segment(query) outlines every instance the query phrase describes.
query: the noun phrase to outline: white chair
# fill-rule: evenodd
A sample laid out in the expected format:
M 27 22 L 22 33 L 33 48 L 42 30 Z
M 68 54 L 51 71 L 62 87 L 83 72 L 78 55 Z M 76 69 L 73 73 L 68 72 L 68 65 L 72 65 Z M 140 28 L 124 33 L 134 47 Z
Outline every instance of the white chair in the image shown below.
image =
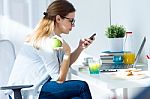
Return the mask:
M 1 88 L 0 93 L 0 98 L 3 99 L 8 99 L 8 95 L 7 97 L 2 90 L 13 90 L 14 92 L 14 99 L 22 99 L 21 93 L 21 89 L 24 88 L 28 88 L 34 86 L 32 85 L 23 85 L 19 86 L 21 85 L 17 86 L 18 85 L 14 86 L 7 86 L 7 84 L 12 68 L 16 57 L 15 52 L 14 46 L 11 41 L 7 40 L 0 40 L 0 90 Z

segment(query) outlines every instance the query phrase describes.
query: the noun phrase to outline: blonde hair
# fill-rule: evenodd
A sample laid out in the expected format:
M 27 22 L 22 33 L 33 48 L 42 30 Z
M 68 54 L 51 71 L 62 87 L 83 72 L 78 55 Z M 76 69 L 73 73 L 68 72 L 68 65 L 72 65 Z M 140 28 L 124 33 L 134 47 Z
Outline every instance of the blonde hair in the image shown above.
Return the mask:
M 69 1 L 65 0 L 55 0 L 55 1 L 51 3 L 48 7 L 46 12 L 44 12 L 44 17 L 42 19 L 33 31 L 33 33 L 27 36 L 26 41 L 27 42 L 31 44 L 36 48 L 39 49 L 41 44 L 41 41 L 46 38 L 50 36 L 50 34 L 54 31 L 56 16 L 58 15 L 62 16 L 66 16 L 68 13 L 75 12 L 75 8 L 73 6 Z
M 52 33 L 54 29 L 54 21 L 46 19 L 43 18 L 36 27 L 33 31 L 33 33 L 27 36 L 26 41 L 27 42 L 34 46 L 35 48 L 39 49 L 41 44 L 42 39 L 44 39 L 50 36 L 51 32 Z

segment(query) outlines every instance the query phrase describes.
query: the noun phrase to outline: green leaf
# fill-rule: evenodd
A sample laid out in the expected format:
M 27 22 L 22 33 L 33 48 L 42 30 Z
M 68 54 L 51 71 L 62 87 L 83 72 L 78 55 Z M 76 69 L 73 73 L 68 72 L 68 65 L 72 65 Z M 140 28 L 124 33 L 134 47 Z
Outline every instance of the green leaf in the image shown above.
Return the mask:
M 106 36 L 109 38 L 123 38 L 125 36 L 126 30 L 123 26 L 124 25 L 112 25 L 108 27 L 107 28 L 105 32 Z

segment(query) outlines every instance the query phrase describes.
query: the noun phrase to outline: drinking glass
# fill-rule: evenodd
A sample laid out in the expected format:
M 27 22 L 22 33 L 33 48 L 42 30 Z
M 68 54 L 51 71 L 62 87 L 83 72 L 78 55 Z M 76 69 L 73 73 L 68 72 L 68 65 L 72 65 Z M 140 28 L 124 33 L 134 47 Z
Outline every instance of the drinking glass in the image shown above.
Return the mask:
M 119 55 L 113 57 L 113 62 L 116 63 L 122 63 L 123 61 L 123 56 Z
M 88 67 L 89 65 L 89 70 L 90 74 L 99 74 L 100 72 L 100 65 L 101 67 L 99 59 L 98 61 L 92 60 L 94 61 L 91 61 L 87 64 L 89 64 Z
M 135 53 L 129 52 L 127 52 L 123 54 L 124 65 L 125 64 L 130 65 L 134 64 L 135 60 Z

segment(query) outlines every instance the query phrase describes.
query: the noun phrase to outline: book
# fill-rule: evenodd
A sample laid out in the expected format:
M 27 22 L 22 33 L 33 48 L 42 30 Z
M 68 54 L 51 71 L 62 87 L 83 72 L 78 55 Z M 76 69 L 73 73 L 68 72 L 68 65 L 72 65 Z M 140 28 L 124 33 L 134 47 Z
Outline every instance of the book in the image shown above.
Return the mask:
M 113 60 L 101 60 L 103 65 L 103 63 L 114 63 Z
M 128 52 L 130 51 L 125 51 L 115 52 L 107 51 L 103 51 L 101 55 L 111 55 L 109 56 L 114 55 L 112 56 L 119 55 L 123 55 L 123 54 Z

